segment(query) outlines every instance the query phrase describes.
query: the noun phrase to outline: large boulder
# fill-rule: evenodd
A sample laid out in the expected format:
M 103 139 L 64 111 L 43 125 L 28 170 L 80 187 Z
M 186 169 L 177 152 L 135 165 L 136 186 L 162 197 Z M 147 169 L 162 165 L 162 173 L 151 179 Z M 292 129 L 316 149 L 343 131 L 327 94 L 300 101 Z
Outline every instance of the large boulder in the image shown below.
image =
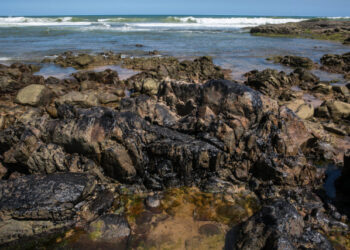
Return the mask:
M 16 102 L 20 104 L 26 105 L 37 106 L 47 104 L 50 100 L 51 95 L 51 91 L 47 89 L 44 85 L 34 84 L 27 86 L 20 90 L 17 95 L 16 98 Z
M 236 243 L 236 249 L 247 249 L 251 250 L 270 249 L 291 249 L 308 248 L 327 249 L 331 250 L 333 248 L 329 241 L 324 236 L 317 232 L 306 228 L 304 223 L 303 218 L 291 204 L 283 200 L 277 200 L 265 206 L 241 226 L 238 233 Z
M 91 195 L 95 187 L 95 182 L 93 177 L 85 174 L 71 173 L 63 173 L 61 174 L 54 174 L 45 176 L 35 175 L 25 176 L 10 180 L 6 180 L 0 181 L 0 208 L 1 220 L 0 225 L 2 229 L 0 232 L 0 244 L 45 233 L 50 233 L 68 226 L 72 226 L 75 222 L 74 217 L 79 210 L 79 206 L 76 205 Z

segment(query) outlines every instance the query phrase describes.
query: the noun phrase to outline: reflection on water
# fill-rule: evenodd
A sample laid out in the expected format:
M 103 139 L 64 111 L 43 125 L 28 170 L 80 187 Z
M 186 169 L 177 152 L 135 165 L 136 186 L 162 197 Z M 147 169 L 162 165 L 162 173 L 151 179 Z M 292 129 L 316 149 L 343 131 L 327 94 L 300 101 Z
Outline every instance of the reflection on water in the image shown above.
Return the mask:
M 71 67 L 65 68 L 58 66 L 54 64 L 44 64 L 40 70 L 33 75 L 40 75 L 44 77 L 45 79 L 49 77 L 54 77 L 59 79 L 63 79 L 70 78 L 72 74 L 79 71 Z M 138 73 L 138 71 L 123 68 L 117 65 L 106 65 L 108 66 L 95 67 L 97 68 L 89 69 L 98 72 L 105 71 L 103 70 L 110 69 L 118 72 L 119 79 L 124 80 Z
M 341 175 L 341 170 L 334 165 L 333 164 L 329 164 L 327 169 L 326 171 L 326 175 L 327 177 L 323 187 L 325 189 L 327 196 L 333 199 L 336 197 L 336 193 L 335 182 Z

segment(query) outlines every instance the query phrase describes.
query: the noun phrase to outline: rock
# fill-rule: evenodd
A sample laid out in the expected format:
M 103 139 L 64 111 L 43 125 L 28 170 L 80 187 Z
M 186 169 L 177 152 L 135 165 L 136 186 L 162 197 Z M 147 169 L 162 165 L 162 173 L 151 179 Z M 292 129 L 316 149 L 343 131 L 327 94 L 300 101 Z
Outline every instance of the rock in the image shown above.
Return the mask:
M 80 83 L 80 87 L 79 91 L 82 91 L 89 90 L 97 88 L 98 83 L 94 81 L 86 80 L 85 80 Z
M 329 95 L 332 91 L 332 86 L 328 84 L 324 83 L 320 83 L 318 84 L 313 88 L 312 89 L 313 92 L 320 93 L 327 95 Z
M 134 82 L 138 78 L 146 73 L 147 73 L 145 77 L 141 77 L 142 79 L 151 78 L 161 80 L 167 78 L 167 77 L 172 79 L 198 83 L 208 80 L 213 79 L 226 79 L 228 76 L 224 70 L 217 66 L 213 64 L 212 58 L 208 57 L 201 57 L 191 61 L 188 60 L 180 62 L 178 59 L 171 57 L 150 57 L 148 58 L 127 58 L 123 60 L 123 66 L 132 69 L 145 71 L 136 76 L 135 76 L 127 80 Z
M 80 54 L 82 55 L 78 55 L 75 59 L 75 63 L 77 63 L 81 68 L 82 66 L 82 68 L 87 66 L 93 62 L 93 57 L 87 54 Z
M 161 203 L 159 197 L 157 196 L 148 196 L 145 200 L 145 204 L 147 208 L 151 210 L 155 210 L 160 207 Z
M 254 177 L 263 183 L 271 181 L 280 185 L 311 185 L 315 180 L 315 168 L 305 163 L 304 155 L 300 152 L 300 148 L 311 136 L 302 121 L 295 116 L 288 108 L 280 109 L 276 102 L 246 86 L 233 82 L 221 80 L 213 80 L 203 85 L 171 81 L 160 83 L 157 99 L 142 95 L 136 98 L 124 98 L 118 110 L 99 107 L 83 109 L 64 103 L 57 103 L 57 118 L 41 117 L 32 120 L 31 124 L 20 137 L 9 136 L 0 130 L 0 142 L 4 150 L 6 163 L 19 164 L 34 172 L 73 171 L 84 171 L 101 167 L 106 175 L 124 183 L 142 183 L 149 189 L 157 190 L 180 185 L 198 185 L 214 175 L 219 175 L 218 178 L 246 181 Z M 71 169 L 73 159 L 81 163 Z M 73 98 L 81 92 L 71 92 L 70 96 Z M 57 153 L 58 159 L 48 156 Z M 11 133 L 15 134 L 14 129 L 10 128 Z M 90 162 L 97 164 L 90 167 Z
M 16 102 L 25 105 L 38 106 L 47 104 L 50 100 L 51 94 L 49 90 L 43 85 L 36 84 L 32 84 L 24 88 L 19 91 L 16 97 Z
M 1 227 L 0 238 L 1 244 L 20 239 L 24 237 L 30 237 L 44 233 L 50 233 L 60 229 L 74 224 L 74 217 L 77 211 L 76 205 L 90 195 L 94 189 L 95 183 L 92 177 L 85 174 L 69 173 L 55 174 L 45 176 L 35 175 L 17 177 L 16 179 L 0 181 L 0 211 L 2 215 Z
M 271 58 L 275 63 L 279 63 L 284 65 L 287 66 L 298 68 L 298 67 L 302 68 L 309 69 L 309 70 L 315 67 L 315 66 L 314 62 L 310 59 L 306 57 L 295 56 L 291 56 L 287 55 L 288 56 L 278 56 Z
M 302 119 L 309 119 L 313 117 L 314 113 L 314 108 L 312 107 L 313 106 L 304 102 L 306 101 L 299 99 L 298 99 L 287 104 L 287 107 L 293 111 L 296 115 Z
M 62 147 L 60 147 L 54 144 L 49 144 L 47 145 L 43 145 L 36 150 L 36 151 L 32 153 L 27 162 L 28 168 L 31 173 L 38 173 L 47 174 L 54 173 L 58 171 L 64 171 L 68 170 L 66 159 L 66 155 Z
M 119 80 L 119 77 L 117 72 L 110 69 L 106 69 L 106 70 L 100 72 L 92 71 L 80 71 L 76 73 L 72 74 L 75 79 L 83 84 L 85 81 L 96 82 L 104 84 L 118 84 Z M 88 83 L 89 85 L 93 85 L 94 84 Z
M 8 170 L 0 163 L 0 179 L 1 179 L 7 174 Z
M 109 176 L 110 176 L 117 179 L 126 181 L 132 179 L 136 174 L 136 170 L 133 162 L 127 151 L 122 145 L 117 144 L 113 146 L 115 147 L 107 148 L 105 149 L 102 155 L 102 165 Z
M 332 123 L 328 123 L 330 124 L 323 124 L 323 127 L 330 132 L 337 134 L 341 136 L 343 136 L 347 135 L 347 132 L 340 128 L 336 125 Z
M 204 224 L 206 225 L 202 225 L 199 229 L 199 234 L 207 236 L 211 236 L 221 234 L 221 229 L 220 231 L 219 227 L 214 224 Z
M 338 86 L 332 86 L 332 90 L 341 94 L 345 97 L 349 97 L 350 96 L 350 92 L 348 88 L 346 86 L 342 85 Z
M 149 79 L 145 79 L 142 86 L 142 91 L 147 94 L 152 95 L 156 95 L 158 92 L 159 82 L 158 82 L 151 78 L 147 78 Z
M 350 72 L 350 53 L 346 53 L 342 55 L 327 54 L 323 56 L 320 60 L 322 65 L 321 69 L 334 73 L 341 73 L 346 74 Z
M 242 225 L 238 233 L 236 244 L 237 249 L 294 249 L 306 247 L 312 247 L 324 249 L 332 249 L 331 245 L 325 237 L 318 233 L 304 228 L 305 225 L 302 217 L 292 205 L 285 201 L 281 200 L 277 200 L 265 206 L 257 213 Z
M 115 54 L 111 52 L 96 54 L 92 55 L 86 54 L 75 54 L 71 52 L 66 52 L 53 59 L 49 59 L 47 58 L 43 60 L 43 63 L 55 63 L 61 66 L 62 67 L 72 67 L 76 69 L 83 69 L 90 68 L 94 66 L 114 65 L 120 63 L 121 55 L 119 54 Z
M 106 104 L 110 103 L 119 102 L 121 98 L 111 93 L 100 93 L 98 96 L 99 102 L 102 104 Z
M 251 28 L 250 32 L 255 35 L 274 36 L 301 37 L 318 39 L 325 40 L 333 40 L 343 42 L 349 37 L 349 27 L 350 25 L 348 21 L 337 20 L 323 19 L 310 19 L 308 20 L 299 22 L 295 22 L 280 24 L 271 24 L 263 25 Z
M 326 104 L 327 107 L 333 120 L 338 121 L 341 119 L 348 120 L 349 122 L 350 118 L 350 104 L 348 103 L 337 101 L 327 101 Z
M 106 214 L 91 223 L 89 227 L 90 237 L 95 240 L 113 243 L 120 243 L 127 240 L 131 232 L 130 227 L 125 217 L 113 214 Z
M 72 91 L 56 99 L 56 103 L 60 104 L 64 104 L 75 105 L 82 107 L 87 107 L 98 106 L 99 104 L 99 100 L 95 93 L 93 92 L 83 92 L 85 93 L 74 91 Z

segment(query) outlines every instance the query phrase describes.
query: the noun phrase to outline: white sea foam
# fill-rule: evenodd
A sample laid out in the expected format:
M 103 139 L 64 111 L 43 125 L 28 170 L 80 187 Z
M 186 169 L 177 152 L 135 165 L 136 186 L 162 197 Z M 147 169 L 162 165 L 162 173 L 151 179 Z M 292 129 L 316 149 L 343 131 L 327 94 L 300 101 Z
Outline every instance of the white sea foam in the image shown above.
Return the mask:
M 116 17 L 95 19 L 92 17 L 35 17 L 0 17 L 0 27 L 43 26 L 73 26 L 94 27 L 90 30 L 104 30 L 102 29 L 121 31 L 136 31 L 149 29 L 153 30 L 165 28 L 165 29 L 169 29 L 173 28 L 178 29 L 185 28 L 183 29 L 214 28 L 235 28 L 252 27 L 265 24 L 278 24 L 290 22 L 299 22 L 308 19 L 306 18 L 268 17 L 197 17 L 189 16 L 183 17 L 169 16 L 167 17 Z M 327 17 L 331 19 L 345 19 L 350 17 Z
M 12 60 L 12 58 L 6 57 L 0 57 L 0 61 L 8 61 Z
M 299 22 L 307 19 L 299 18 L 277 18 L 255 17 L 233 17 L 227 18 L 215 17 L 217 18 L 209 17 L 202 17 L 198 18 L 189 16 L 191 17 L 174 17 L 175 20 L 179 20 L 181 23 L 185 23 L 189 25 L 211 26 L 216 27 L 249 27 L 261 25 L 266 24 L 278 24 L 290 22 Z
M 55 18 L 23 17 L 0 17 L 0 27 L 6 26 L 4 27 L 23 26 L 74 26 L 91 25 L 92 22 L 86 21 L 75 21 L 74 22 L 73 17 L 59 17 Z

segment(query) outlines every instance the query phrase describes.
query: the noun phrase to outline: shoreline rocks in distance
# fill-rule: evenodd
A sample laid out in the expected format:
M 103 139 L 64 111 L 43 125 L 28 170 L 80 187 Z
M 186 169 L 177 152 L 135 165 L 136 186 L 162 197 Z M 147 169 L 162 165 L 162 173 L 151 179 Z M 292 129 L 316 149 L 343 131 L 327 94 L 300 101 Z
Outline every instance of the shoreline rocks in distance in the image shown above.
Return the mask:
M 349 29 L 350 25 L 350 21 L 346 20 L 334 20 L 317 18 L 304 21 L 294 23 L 276 24 L 271 24 L 254 27 L 250 29 L 250 33 L 254 35 L 272 36 L 293 37 L 308 38 L 324 40 L 330 40 L 337 41 L 341 42 L 345 44 L 349 44 L 350 33 Z

